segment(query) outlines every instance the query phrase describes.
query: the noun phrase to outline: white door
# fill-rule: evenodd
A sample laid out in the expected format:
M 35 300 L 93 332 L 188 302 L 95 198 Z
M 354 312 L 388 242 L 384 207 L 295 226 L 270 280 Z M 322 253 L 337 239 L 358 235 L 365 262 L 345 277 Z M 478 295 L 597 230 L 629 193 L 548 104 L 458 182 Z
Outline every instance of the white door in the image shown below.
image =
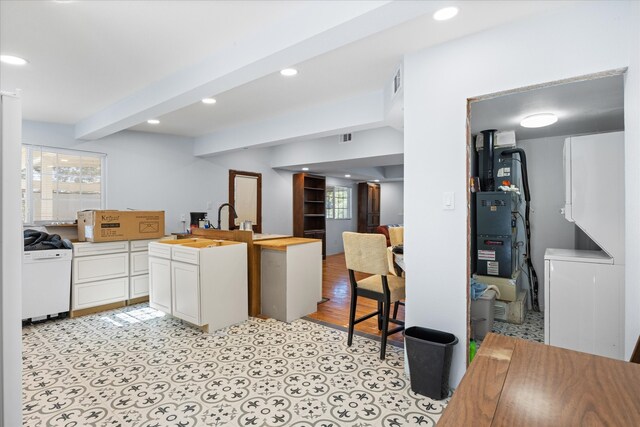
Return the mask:
M 200 303 L 199 267 L 196 265 L 173 261 L 171 265 L 172 281 L 173 286 L 172 291 L 172 314 L 177 317 L 197 325 L 201 325 L 200 318 Z
M 149 292 L 150 298 L 149 305 L 153 308 L 163 311 L 163 312 L 171 314 L 171 261 L 167 259 L 153 257 L 149 257 Z

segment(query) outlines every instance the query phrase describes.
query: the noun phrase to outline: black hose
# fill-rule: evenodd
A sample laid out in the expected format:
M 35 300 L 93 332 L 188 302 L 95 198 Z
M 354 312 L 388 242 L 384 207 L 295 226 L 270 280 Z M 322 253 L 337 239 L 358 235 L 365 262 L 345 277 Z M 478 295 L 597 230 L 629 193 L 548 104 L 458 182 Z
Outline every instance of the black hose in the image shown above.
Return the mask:
M 523 149 L 519 148 L 514 148 L 502 151 L 500 156 L 506 156 L 515 154 L 519 154 L 522 177 L 523 188 L 525 199 L 525 229 L 527 241 L 526 245 L 527 257 L 527 264 L 529 272 L 530 292 L 532 303 L 532 307 L 534 311 L 540 311 L 538 294 L 539 288 L 538 278 L 532 262 L 531 244 L 530 213 L 530 192 L 528 178 L 526 159 L 526 155 Z

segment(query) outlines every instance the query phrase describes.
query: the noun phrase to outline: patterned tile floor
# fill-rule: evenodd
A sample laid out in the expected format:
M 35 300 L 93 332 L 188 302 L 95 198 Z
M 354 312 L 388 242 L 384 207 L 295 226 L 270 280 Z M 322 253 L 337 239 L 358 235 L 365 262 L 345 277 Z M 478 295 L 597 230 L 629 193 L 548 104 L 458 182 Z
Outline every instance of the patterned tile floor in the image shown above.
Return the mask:
M 520 325 L 499 321 L 494 321 L 492 331 L 496 333 L 513 337 L 544 343 L 544 320 L 543 313 L 541 312 L 528 311 L 525 318 L 525 321 Z
M 51 321 L 23 327 L 23 413 L 25 426 L 59 427 L 109 426 L 113 427 L 272 426 L 363 426 L 434 426 L 449 400 L 435 401 L 411 392 L 403 371 L 403 350 L 388 346 L 386 361 L 379 361 L 379 342 L 356 336 L 352 348 L 346 348 L 346 333 L 303 320 L 288 324 L 272 320 L 253 319 L 210 335 L 154 310 L 143 304 L 80 318 Z

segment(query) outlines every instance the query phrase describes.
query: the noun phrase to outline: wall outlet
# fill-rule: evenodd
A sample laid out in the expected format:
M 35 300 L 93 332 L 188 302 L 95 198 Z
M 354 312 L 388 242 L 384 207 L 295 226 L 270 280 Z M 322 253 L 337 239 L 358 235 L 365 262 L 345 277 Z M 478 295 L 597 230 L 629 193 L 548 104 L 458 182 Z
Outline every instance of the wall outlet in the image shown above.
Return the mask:
M 213 203 L 210 201 L 208 201 L 206 205 L 206 210 L 212 210 L 213 208 Z

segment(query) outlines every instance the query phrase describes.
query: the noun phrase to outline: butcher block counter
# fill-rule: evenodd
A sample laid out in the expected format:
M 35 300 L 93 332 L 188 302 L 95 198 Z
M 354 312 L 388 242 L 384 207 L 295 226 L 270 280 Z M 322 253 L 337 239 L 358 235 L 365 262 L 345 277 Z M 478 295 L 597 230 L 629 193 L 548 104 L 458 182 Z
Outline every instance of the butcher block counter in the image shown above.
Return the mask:
M 273 240 L 253 241 L 254 246 L 261 249 L 260 257 L 261 261 L 261 314 L 287 323 L 317 311 L 317 304 L 322 298 L 322 240 L 294 237 Z
M 264 240 L 254 240 L 254 245 L 258 245 L 263 248 L 267 248 L 277 250 L 286 250 L 290 246 L 319 242 L 322 240 L 318 239 L 315 239 L 296 237 L 285 237 L 281 238 L 272 239 Z

